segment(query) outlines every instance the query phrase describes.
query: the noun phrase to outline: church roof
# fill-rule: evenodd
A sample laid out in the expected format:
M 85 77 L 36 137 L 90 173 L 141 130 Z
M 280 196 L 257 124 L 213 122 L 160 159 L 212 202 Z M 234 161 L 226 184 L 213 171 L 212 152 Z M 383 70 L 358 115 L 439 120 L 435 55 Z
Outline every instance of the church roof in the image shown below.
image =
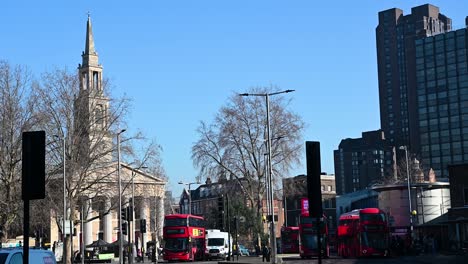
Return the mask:
M 166 181 L 163 179 L 151 174 L 144 171 L 140 169 L 132 167 L 127 164 L 121 163 L 122 169 L 127 171 L 130 173 L 134 172 L 135 173 L 137 177 L 143 177 L 161 184 L 166 184 Z

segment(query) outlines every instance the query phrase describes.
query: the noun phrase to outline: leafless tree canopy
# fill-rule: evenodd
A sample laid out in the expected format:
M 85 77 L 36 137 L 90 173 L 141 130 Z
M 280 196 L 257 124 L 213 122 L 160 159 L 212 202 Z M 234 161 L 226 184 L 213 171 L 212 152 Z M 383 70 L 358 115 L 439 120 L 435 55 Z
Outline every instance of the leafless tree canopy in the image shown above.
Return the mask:
M 229 99 L 226 105 L 220 109 L 212 124 L 201 122 L 197 130 L 200 139 L 192 146 L 192 158 L 194 163 L 200 170 L 200 177 L 209 177 L 213 179 L 227 178 L 244 179 L 241 183 L 251 203 L 257 206 L 259 211 L 261 207 L 261 200 L 265 191 L 266 157 L 267 150 L 265 142 L 267 125 L 266 116 L 266 102 L 264 96 L 254 96 L 242 97 L 234 93 Z M 286 100 L 284 95 L 280 94 L 270 97 L 270 134 L 272 145 L 272 160 L 273 178 L 276 183 L 283 177 L 287 175 L 293 164 L 299 164 L 303 145 L 302 136 L 304 124 L 300 116 L 287 109 L 291 100 Z M 249 93 L 263 94 L 278 91 L 277 86 L 267 88 L 251 88 Z
M 21 230 L 22 207 L 21 194 L 21 172 L 22 132 L 32 130 L 37 122 L 36 110 L 34 103 L 35 99 L 34 95 L 30 93 L 32 82 L 32 77 L 26 67 L 20 66 L 14 66 L 5 61 L 0 61 L 0 209 L 0 224 L 3 228 L 6 237 L 10 231 Z

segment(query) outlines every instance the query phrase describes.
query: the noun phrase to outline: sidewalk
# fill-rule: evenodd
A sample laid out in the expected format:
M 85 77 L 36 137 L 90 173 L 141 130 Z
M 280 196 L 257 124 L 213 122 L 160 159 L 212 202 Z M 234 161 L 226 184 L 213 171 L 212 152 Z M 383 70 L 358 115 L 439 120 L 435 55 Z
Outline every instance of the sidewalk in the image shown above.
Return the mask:
M 467 262 L 468 256 L 458 255 L 447 255 L 437 254 L 435 255 L 429 255 L 409 256 L 405 256 L 400 258 L 403 259 L 409 259 L 413 262 L 419 264 L 431 264 L 436 263 L 443 264 L 447 263 L 454 264 L 466 264 Z
M 261 261 L 263 260 L 262 256 L 242 256 L 237 259 L 237 257 L 234 257 L 234 259 L 230 261 L 218 261 L 219 264 L 230 264 L 228 263 L 243 264 L 262 263 L 270 263 L 265 260 L 265 262 Z M 276 263 L 282 263 L 285 256 L 289 256 L 290 255 L 278 254 L 277 256 L 278 262 Z

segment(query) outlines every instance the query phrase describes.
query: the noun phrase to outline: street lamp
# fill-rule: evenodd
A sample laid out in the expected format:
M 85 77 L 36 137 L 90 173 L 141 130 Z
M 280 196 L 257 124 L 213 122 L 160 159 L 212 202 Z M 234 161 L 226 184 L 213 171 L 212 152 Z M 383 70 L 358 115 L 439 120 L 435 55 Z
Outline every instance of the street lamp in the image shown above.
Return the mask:
M 191 185 L 194 184 L 201 184 L 198 180 L 197 182 L 185 183 L 181 181 L 179 181 L 178 184 L 181 184 L 188 185 L 189 201 L 189 205 L 188 214 L 191 214 Z
M 119 225 L 119 264 L 123 264 L 123 241 L 122 220 L 122 194 L 121 177 L 120 172 L 121 168 L 120 159 L 120 136 L 124 131 L 125 133 L 126 129 L 121 129 L 117 134 L 117 138 L 118 166 L 118 171 L 117 169 L 118 177 L 118 182 L 119 202 L 119 217 L 118 221 Z
M 136 175 L 136 170 L 145 169 L 149 168 L 145 166 L 141 166 L 137 168 L 132 168 L 132 175 L 131 179 L 132 189 L 132 202 L 131 206 L 132 210 L 132 218 L 131 216 L 132 222 L 130 236 L 130 255 L 129 262 L 130 264 L 133 263 L 133 250 L 135 235 L 135 206 L 134 202 L 135 198 L 134 191 L 134 178 Z
M 413 230 L 413 222 L 412 217 L 413 219 L 413 213 L 411 201 L 411 191 L 410 180 L 409 163 L 407 146 L 406 145 L 404 146 L 400 146 L 399 149 L 404 150 L 405 150 L 406 162 L 407 180 L 408 198 L 409 204 L 409 208 L 410 232 L 410 236 L 412 236 Z
M 65 244 L 66 246 L 65 240 L 66 234 L 65 232 L 66 218 L 66 171 L 65 160 L 66 162 L 66 153 L 65 136 L 63 136 L 61 140 L 62 140 L 63 156 L 62 155 L 63 169 L 63 218 L 62 225 L 63 223 L 62 230 L 62 237 L 63 247 L 65 250 Z M 54 135 L 54 137 L 60 140 L 60 138 L 58 135 Z
M 269 107 L 269 97 L 274 95 L 293 92 L 295 90 L 285 90 L 277 92 L 269 93 L 248 93 L 238 94 L 241 96 L 261 96 L 265 97 L 266 103 L 266 108 L 267 130 L 268 154 L 268 176 L 267 174 L 268 180 L 268 189 L 269 197 L 267 194 L 267 199 L 269 198 L 269 202 L 271 210 L 270 238 L 271 242 L 270 244 L 272 247 L 272 263 L 277 263 L 276 256 L 277 256 L 276 251 L 277 246 L 276 245 L 275 223 L 274 220 L 274 206 L 273 199 L 274 201 L 272 183 L 271 148 L 270 126 Z

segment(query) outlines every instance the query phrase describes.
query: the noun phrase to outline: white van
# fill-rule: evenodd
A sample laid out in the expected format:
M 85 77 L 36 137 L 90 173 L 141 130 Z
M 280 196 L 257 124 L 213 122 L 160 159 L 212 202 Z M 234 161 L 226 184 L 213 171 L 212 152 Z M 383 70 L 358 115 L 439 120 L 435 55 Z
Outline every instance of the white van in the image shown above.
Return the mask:
M 231 249 L 231 256 L 233 255 L 232 248 L 233 241 L 232 237 L 226 232 L 222 232 L 216 229 L 207 229 L 206 232 L 206 249 L 205 254 L 209 260 L 213 259 L 218 258 L 225 260 L 229 253 L 229 249 Z
M 56 264 L 55 256 L 53 252 L 48 250 L 29 248 L 29 264 Z M 4 248 L 0 249 L 0 264 L 23 264 L 23 248 L 16 247 L 14 248 Z

